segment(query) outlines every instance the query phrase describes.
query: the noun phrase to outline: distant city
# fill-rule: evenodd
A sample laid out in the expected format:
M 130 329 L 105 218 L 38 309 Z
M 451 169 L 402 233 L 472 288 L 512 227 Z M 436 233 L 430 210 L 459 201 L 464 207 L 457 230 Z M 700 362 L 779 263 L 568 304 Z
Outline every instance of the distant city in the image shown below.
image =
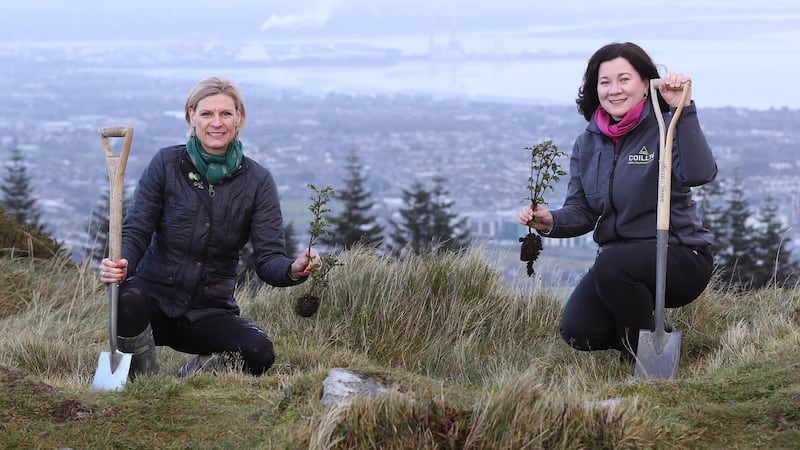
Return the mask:
M 98 131 L 101 126 L 120 125 L 134 127 L 134 142 L 126 176 L 129 191 L 157 148 L 183 142 L 187 132 L 182 110 L 188 90 L 202 77 L 218 73 L 220 59 L 226 61 L 224 72 L 241 85 L 247 108 L 247 124 L 242 134 L 246 154 L 270 168 L 278 183 L 285 217 L 302 236 L 308 219 L 309 183 L 343 188 L 346 155 L 354 151 L 365 170 L 380 220 L 385 224 L 401 205 L 401 193 L 415 181 L 429 182 L 434 176 L 444 176 L 458 215 L 467 218 L 474 238 L 500 253 L 512 275 L 525 271 L 518 259 L 518 237 L 528 231 L 514 219 L 527 194 L 529 154 L 523 148 L 550 139 L 566 154 L 586 124 L 572 103 L 539 103 L 450 95 L 438 95 L 407 91 L 367 93 L 324 89 L 306 90 L 258 79 L 259 73 L 306 74 L 315 69 L 322 80 L 327 70 L 345 72 L 349 66 L 395 67 L 402 62 L 444 71 L 452 58 L 488 60 L 459 52 L 456 43 L 440 48 L 440 53 L 412 61 L 390 49 L 361 46 L 292 48 L 228 44 L 215 47 L 179 47 L 144 43 L 107 45 L 91 44 L 0 46 L 0 57 L 5 62 L 0 79 L 8 88 L 0 107 L 0 150 L 7 160 L 11 148 L 23 150 L 46 229 L 70 247 L 78 259 L 89 238 L 86 234 L 90 213 L 97 208 L 108 183 Z M 707 108 L 700 105 L 699 115 L 720 167 L 720 179 L 742 178 L 749 203 L 756 211 L 768 195 L 779 200 L 783 222 L 790 227 L 795 249 L 800 241 L 800 129 L 800 109 Z M 576 277 L 591 261 L 594 248 L 589 235 L 571 240 L 545 240 L 545 256 L 552 258 L 559 283 Z M 546 195 L 551 207 L 557 207 L 565 194 L 566 178 L 556 190 Z M 524 52 L 513 57 L 530 61 L 572 56 Z M 273 57 L 247 57 L 265 51 Z

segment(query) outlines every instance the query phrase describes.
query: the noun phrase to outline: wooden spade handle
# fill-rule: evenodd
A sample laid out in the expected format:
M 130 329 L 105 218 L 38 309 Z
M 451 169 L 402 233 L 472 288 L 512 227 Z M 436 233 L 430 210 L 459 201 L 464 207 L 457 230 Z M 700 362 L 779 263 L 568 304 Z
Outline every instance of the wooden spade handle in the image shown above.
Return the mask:
M 121 238 L 122 216 L 124 181 L 124 176 L 133 136 L 133 129 L 128 127 L 108 127 L 100 129 L 101 140 L 103 145 L 110 185 L 109 196 L 109 231 L 108 236 L 109 258 L 116 263 L 121 257 Z M 113 151 L 110 144 L 109 138 L 124 138 L 121 153 L 117 156 L 113 155 Z
M 683 90 L 680 102 L 673 115 L 667 130 L 665 131 L 663 117 L 661 113 L 656 94 L 656 90 L 661 83 L 661 79 L 652 79 L 650 85 L 651 97 L 659 127 L 660 137 L 658 194 L 657 221 L 657 230 L 669 230 L 670 215 L 672 156 L 672 145 L 675 130 L 689 92 L 690 83 L 684 83 L 681 90 Z

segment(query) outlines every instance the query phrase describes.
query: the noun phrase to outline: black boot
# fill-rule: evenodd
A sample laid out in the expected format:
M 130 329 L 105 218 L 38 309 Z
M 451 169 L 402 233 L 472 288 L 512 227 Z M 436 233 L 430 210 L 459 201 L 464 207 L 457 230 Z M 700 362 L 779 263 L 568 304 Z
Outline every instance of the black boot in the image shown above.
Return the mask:
M 200 373 L 208 373 L 215 374 L 219 364 L 217 356 L 212 354 L 213 355 L 196 355 L 188 361 L 178 370 L 177 375 L 179 377 L 184 377 Z
M 206 374 L 217 375 L 223 372 L 237 370 L 241 370 L 241 365 L 240 358 L 233 354 L 226 352 L 221 353 L 213 353 L 210 355 L 196 355 L 189 359 L 177 372 L 177 377 L 186 377 L 202 373 Z
M 133 380 L 139 375 L 153 375 L 159 373 L 160 367 L 156 352 L 154 340 L 151 328 L 149 324 L 146 329 L 138 335 L 133 337 L 125 337 L 119 336 L 117 340 L 120 352 L 132 354 L 130 369 L 129 374 L 129 379 Z

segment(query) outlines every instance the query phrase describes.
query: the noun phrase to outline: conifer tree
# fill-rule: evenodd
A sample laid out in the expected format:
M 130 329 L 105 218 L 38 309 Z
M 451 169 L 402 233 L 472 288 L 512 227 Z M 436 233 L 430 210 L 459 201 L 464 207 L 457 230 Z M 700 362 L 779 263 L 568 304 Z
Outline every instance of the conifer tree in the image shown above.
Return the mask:
M 742 287 L 750 288 L 751 274 L 756 267 L 752 247 L 755 235 L 755 230 L 749 219 L 753 214 L 748 201 L 745 196 L 742 179 L 737 174 L 734 178 L 725 202 L 726 208 L 723 218 L 724 228 L 719 239 L 724 245 L 720 250 L 718 255 L 721 275 L 724 280 Z
M 781 224 L 778 215 L 778 204 L 773 197 L 767 196 L 764 206 L 758 215 L 754 215 L 748 199 L 744 195 L 743 183 L 737 174 L 731 182 L 720 180 L 705 185 L 700 192 L 700 205 L 703 216 L 703 226 L 714 232 L 715 240 L 713 247 L 719 280 L 742 289 L 756 289 L 773 284 L 777 286 L 792 285 L 797 282 L 800 269 L 797 262 L 792 260 L 788 229 Z
M 4 195 L 0 203 L 5 209 L 8 214 L 15 218 L 16 222 L 22 225 L 27 225 L 35 229 L 42 228 L 39 222 L 40 218 L 40 211 L 35 207 L 36 201 L 33 195 L 31 184 L 31 179 L 27 172 L 27 168 L 22 153 L 17 149 L 12 149 L 11 154 L 10 161 L 6 164 L 7 172 L 3 179 L 3 184 L 0 188 Z
M 789 246 L 790 240 L 787 228 L 782 225 L 778 215 L 778 204 L 772 195 L 766 197 L 764 206 L 758 218 L 760 223 L 756 227 L 755 238 L 751 244 L 753 267 L 751 275 L 753 288 L 765 287 L 769 285 L 782 286 L 787 282 L 790 286 L 797 280 L 798 272 L 797 264 L 792 261 Z
M 449 199 L 449 191 L 444 187 L 445 178 L 441 176 L 434 177 L 434 187 L 432 193 L 432 236 L 442 248 L 450 250 L 458 250 L 469 245 L 469 231 L 466 224 L 467 218 L 461 218 L 452 210 L 455 202 Z
M 410 188 L 402 190 L 402 199 L 405 206 L 398 210 L 399 221 L 389 220 L 394 228 L 391 237 L 394 251 L 400 253 L 405 247 L 415 254 L 421 254 L 431 246 L 430 231 L 432 223 L 432 213 L 431 194 L 419 181 L 415 181 Z
M 375 204 L 370 200 L 371 194 L 364 186 L 366 180 L 363 175 L 363 170 L 354 151 L 347 156 L 347 167 L 348 175 L 345 181 L 345 188 L 337 190 L 341 213 L 329 216 L 330 229 L 328 233 L 320 237 L 320 242 L 326 245 L 339 248 L 347 249 L 357 244 L 363 244 L 376 247 L 382 242 L 383 227 L 377 222 L 377 216 L 370 212 Z
M 465 219 L 459 220 L 457 215 L 452 211 L 453 202 L 448 199 L 448 192 L 443 186 L 444 178 L 437 178 L 434 182 L 434 188 L 429 190 L 420 181 L 415 181 L 408 190 L 403 190 L 402 196 L 405 207 L 398 210 L 399 221 L 391 220 L 394 230 L 391 236 L 394 245 L 393 250 L 398 253 L 405 248 L 416 254 L 440 250 L 456 250 L 468 245 L 468 232 L 464 229 Z
M 727 242 L 726 235 L 725 211 L 722 207 L 725 202 L 723 181 L 717 180 L 705 185 L 698 189 L 700 210 L 702 214 L 702 226 L 713 233 L 715 237 L 714 243 L 712 245 L 712 253 L 718 255 L 723 248 L 726 248 L 725 242 Z

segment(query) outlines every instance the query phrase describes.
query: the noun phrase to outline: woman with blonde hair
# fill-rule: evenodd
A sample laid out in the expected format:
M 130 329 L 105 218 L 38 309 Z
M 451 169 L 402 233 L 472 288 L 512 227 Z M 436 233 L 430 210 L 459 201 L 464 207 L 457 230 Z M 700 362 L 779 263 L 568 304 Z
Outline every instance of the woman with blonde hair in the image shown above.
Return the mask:
M 275 356 L 272 342 L 258 326 L 242 317 L 234 296 L 240 252 L 248 240 L 252 245 L 256 273 L 265 283 L 280 287 L 303 283 L 319 259 L 316 251 L 306 249 L 294 259 L 287 257 L 278 191 L 270 171 L 244 155 L 239 134 L 245 123 L 246 111 L 238 87 L 224 78 L 213 77 L 200 81 L 189 94 L 184 108 L 190 135 L 186 143 L 159 149 L 140 178 L 122 227 L 122 260 L 103 259 L 100 276 L 103 283 L 120 282 L 118 341 L 120 351 L 132 354 L 130 377 L 158 372 L 159 366 L 154 347 L 164 345 L 195 356 L 178 373 L 183 375 L 235 365 L 254 375 L 261 375 L 273 364 Z

